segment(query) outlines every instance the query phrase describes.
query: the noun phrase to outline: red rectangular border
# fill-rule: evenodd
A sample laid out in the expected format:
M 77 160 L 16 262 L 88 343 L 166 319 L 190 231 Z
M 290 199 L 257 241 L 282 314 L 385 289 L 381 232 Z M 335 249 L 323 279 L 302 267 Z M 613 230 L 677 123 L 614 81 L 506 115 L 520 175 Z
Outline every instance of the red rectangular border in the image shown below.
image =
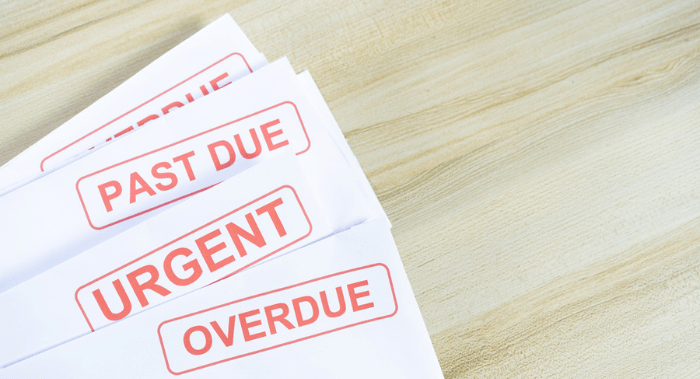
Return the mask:
M 75 300 L 92 332 L 95 331 L 79 300 L 78 295 L 81 290 L 126 267 L 131 265 L 144 258 L 153 254 L 218 221 L 254 203 L 283 189 L 288 188 L 293 192 L 309 226 L 309 230 L 307 234 L 254 261 L 243 267 L 217 280 L 222 280 L 235 274 L 255 264 L 308 237 L 312 232 L 313 228 L 312 223 L 295 189 L 289 185 L 284 185 L 251 201 L 242 206 L 215 219 L 210 222 L 195 229 L 186 234 L 171 241 L 133 260 L 83 285 L 78 288 L 75 293 Z
M 280 347 L 292 344 L 337 331 L 379 320 L 392 317 L 398 312 L 398 305 L 392 279 L 389 268 L 384 263 L 377 263 L 360 267 L 339 272 L 285 287 L 251 296 L 216 306 L 175 318 L 164 321 L 158 327 L 157 331 L 167 369 L 172 375 L 180 375 L 212 366 L 221 363 L 267 351 Z M 262 296 L 282 291 L 303 285 L 351 272 L 372 268 L 380 266 L 386 270 L 395 304 L 395 308 L 394 312 L 388 315 L 375 318 L 348 325 L 294 340 L 259 350 L 225 359 L 180 372 L 175 372 L 171 370 L 167 357 L 161 334 L 161 329 L 163 325 L 179 320 L 223 307 Z
M 101 230 L 151 211 L 161 207 L 198 193 L 212 187 L 210 186 L 193 192 L 140 212 L 103 226 L 95 226 L 91 220 L 79 189 L 79 184 L 82 180 L 110 169 L 165 149 L 216 130 L 257 115 L 286 104 L 292 105 L 296 113 L 307 141 L 307 147 L 303 150 L 295 154 L 298 155 L 303 154 L 310 149 L 311 143 L 306 130 L 304 124 L 297 107 L 292 101 L 285 101 L 251 114 L 215 127 L 211 129 L 204 131 L 184 139 L 143 154 L 118 163 L 79 178 L 76 183 L 76 190 L 89 225 L 95 230 Z
M 248 69 L 252 73 L 253 71 L 246 59 L 242 54 L 235 52 L 226 56 L 182 81 L 170 88 L 134 108 L 90 132 L 44 158 L 40 164 L 40 170 L 44 173 L 44 165 L 47 160 L 78 142 L 82 140 L 133 112 L 183 84 L 198 75 L 208 70 L 233 56 L 237 56 L 241 58 Z

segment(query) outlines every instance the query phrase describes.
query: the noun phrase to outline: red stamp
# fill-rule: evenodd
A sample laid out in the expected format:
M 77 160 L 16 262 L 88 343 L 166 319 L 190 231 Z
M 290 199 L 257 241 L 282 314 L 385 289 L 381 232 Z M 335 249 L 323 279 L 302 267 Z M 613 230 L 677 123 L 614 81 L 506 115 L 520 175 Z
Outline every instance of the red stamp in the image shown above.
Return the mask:
M 303 240 L 312 233 L 312 224 L 295 190 L 290 186 L 282 186 L 189 232 L 82 286 L 76 290 L 75 299 L 82 313 L 92 330 L 122 319 L 130 315 L 241 271 Z
M 265 154 L 289 145 L 297 155 L 305 153 L 310 147 L 310 141 L 299 112 L 295 104 L 287 101 L 213 128 L 160 148 L 113 165 L 82 177 L 76 183 L 76 189 L 89 225 L 97 231 L 146 213 L 202 191 L 220 182 L 220 171 L 229 171 L 229 176 L 253 166 Z
M 165 321 L 158 326 L 158 333 L 166 365 L 170 373 L 178 375 L 305 341 L 318 337 L 335 333 L 342 333 L 343 330 L 394 316 L 399 310 L 388 266 L 378 263 L 337 273 L 259 294 Z

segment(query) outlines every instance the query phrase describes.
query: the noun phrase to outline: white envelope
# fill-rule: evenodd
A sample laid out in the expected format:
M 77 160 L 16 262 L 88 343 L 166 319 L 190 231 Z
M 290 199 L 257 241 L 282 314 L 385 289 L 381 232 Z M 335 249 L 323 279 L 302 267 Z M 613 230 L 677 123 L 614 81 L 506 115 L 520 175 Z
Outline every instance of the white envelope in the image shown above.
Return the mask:
M 91 148 L 102 144 L 167 114 L 207 94 L 215 91 L 267 64 L 263 56 L 259 53 L 230 16 L 226 14 L 172 49 L 106 95 L 14 158 L 0 168 L 0 194 L 24 184 L 86 152 Z
M 381 213 L 386 222 L 391 226 L 390 222 L 386 214 L 361 167 L 358 160 L 352 151 L 339 126 L 309 71 L 308 70 L 298 74 L 299 81 L 304 88 L 311 101 L 313 101 L 320 117 L 322 117 L 329 133 L 343 154 L 359 181 L 358 183 L 364 192 L 366 197 L 371 203 L 373 208 L 381 211 Z
M 176 375 L 187 378 L 238 377 L 276 378 L 443 378 L 441 371 L 414 297 L 386 223 L 368 222 L 226 279 L 111 326 L 1 370 L 0 378 L 56 377 L 65 378 L 170 378 Z
M 288 62 L 284 58 L 178 111 L 177 117 L 164 118 L 137 133 L 127 135 L 82 159 L 0 197 L 0 231 L 3 241 L 3 249 L 0 253 L 0 293 L 5 290 L 149 218 L 180 200 L 204 190 L 276 154 L 282 147 L 290 146 L 297 155 L 304 171 L 312 186 L 324 182 L 332 184 L 335 190 L 319 194 L 319 202 L 327 212 L 333 231 L 339 231 L 376 216 L 385 217 L 381 209 L 372 206 L 372 201 L 358 183 L 367 180 L 350 167 L 332 140 Z
M 288 148 L 287 151 L 240 174 L 102 243 L 0 295 L 0 367 L 4 366 L 81 336 L 234 274 L 262 261 L 281 255 L 327 236 L 332 231 L 315 200 L 316 192 L 334 190 L 333 185 L 310 189 L 295 155 Z

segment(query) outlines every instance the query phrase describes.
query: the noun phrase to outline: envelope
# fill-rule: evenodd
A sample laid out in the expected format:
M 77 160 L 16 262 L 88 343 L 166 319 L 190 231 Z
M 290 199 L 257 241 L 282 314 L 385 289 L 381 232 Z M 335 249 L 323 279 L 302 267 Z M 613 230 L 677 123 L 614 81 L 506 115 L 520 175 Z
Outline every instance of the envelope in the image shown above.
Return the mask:
M 273 156 L 287 146 L 293 149 L 312 187 L 327 182 L 334 190 L 318 194 L 318 202 L 327 212 L 332 229 L 337 232 L 374 217 L 386 217 L 359 186 L 366 178 L 351 168 L 327 132 L 313 104 L 308 98 L 287 60 L 282 59 L 178 111 L 177 117 L 164 118 L 138 132 L 127 135 L 82 159 L 0 197 L 0 229 L 3 235 L 4 250 L 0 254 L 0 293 L 65 260 L 118 234 L 173 205 Z
M 442 378 L 438 362 L 387 225 L 382 220 L 365 223 L 248 270 L 81 338 L 0 370 L 0 378 L 54 377 L 87 378 L 122 378 L 129 377 L 170 378 L 175 375 L 185 378 L 239 377 L 278 378 Z
M 34 144 L 2 167 L 0 171 L 0 193 L 4 193 L 38 177 L 44 173 L 61 166 L 76 156 L 173 112 L 181 107 L 217 90 L 267 64 L 263 56 L 259 53 L 230 16 L 226 14 L 172 49 L 93 104 Z
M 332 229 L 315 200 L 317 192 L 333 190 L 332 184 L 314 188 L 309 187 L 296 156 L 288 147 L 285 152 L 242 173 L 102 243 L 0 295 L 0 367 L 4 366 L 99 329 L 241 271 L 263 261 L 286 253 L 329 235 Z
M 370 184 L 358 160 L 352 151 L 343 134 L 328 105 L 325 101 L 317 85 L 308 70 L 298 73 L 298 78 L 302 86 L 315 106 L 319 116 L 322 118 L 327 130 L 344 156 L 348 164 L 354 172 L 360 186 L 365 195 L 365 198 L 370 202 L 372 207 L 380 212 L 382 217 L 391 227 L 391 223 L 386 214 Z

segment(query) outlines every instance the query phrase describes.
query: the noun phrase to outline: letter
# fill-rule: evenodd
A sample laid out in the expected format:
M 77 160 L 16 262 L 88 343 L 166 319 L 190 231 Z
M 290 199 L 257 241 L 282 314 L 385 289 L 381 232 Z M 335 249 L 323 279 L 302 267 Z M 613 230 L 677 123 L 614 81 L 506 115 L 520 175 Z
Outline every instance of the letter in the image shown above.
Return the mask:
M 172 262 L 175 257 L 180 256 L 189 257 L 192 253 L 192 251 L 184 247 L 182 248 L 178 248 L 169 253 L 164 260 L 164 270 L 168 279 L 174 284 L 180 286 L 186 286 L 193 283 L 201 276 L 203 271 L 199 263 L 195 258 L 182 265 L 182 268 L 186 271 L 191 270 L 192 273 L 186 278 L 179 278 L 174 272 L 172 268 Z
M 213 272 L 236 260 L 231 254 L 221 261 L 217 262 L 213 261 L 212 255 L 219 251 L 223 250 L 226 246 L 224 242 L 222 242 L 210 248 L 206 247 L 206 243 L 214 238 L 218 237 L 221 233 L 219 229 L 217 229 L 195 240 L 197 246 L 208 267 L 210 272 Z
M 201 85 L 203 86 L 200 86 L 200 89 L 203 95 L 205 96 L 209 94 L 208 90 L 206 89 L 205 85 Z
M 99 191 L 107 212 L 111 212 L 113 209 L 110 201 L 116 198 L 122 193 L 122 188 L 119 182 L 115 181 L 111 181 L 97 186 Z M 111 194 L 107 194 L 106 187 L 111 187 L 116 190 Z
M 192 168 L 188 159 L 195 155 L 194 151 L 189 152 L 174 158 L 173 159 L 174 162 L 178 162 L 182 161 L 183 164 L 186 170 L 189 180 L 191 181 L 195 180 L 195 176 L 193 172 Z
M 191 103 L 195 101 L 195 100 L 191 94 L 189 92 L 187 95 L 186 93 L 186 98 L 190 104 Z
M 264 337 L 267 335 L 264 331 L 254 334 L 250 334 L 249 329 L 256 326 L 262 325 L 262 322 L 259 320 L 248 322 L 247 318 L 255 315 L 260 314 L 260 310 L 256 309 L 251 311 L 239 314 L 239 320 L 244 338 L 245 342 L 249 342 L 249 341 Z
M 266 243 L 252 215 L 249 212 L 245 217 L 253 233 L 253 234 L 250 233 L 233 223 L 229 223 L 226 225 L 226 229 L 231 237 L 241 258 L 248 255 L 242 243 L 241 236 L 258 247 L 265 246 Z
M 141 193 L 146 192 L 151 196 L 155 195 L 155 192 L 136 171 L 130 174 L 130 203 L 134 203 L 136 199 L 136 195 Z M 137 189 L 136 186 L 137 181 L 141 187 Z
M 129 126 L 129 127 L 121 131 L 114 135 L 114 138 L 117 138 L 133 130 L 134 130 L 134 128 L 133 126 Z
M 143 119 L 137 122 L 137 126 L 140 127 L 147 123 L 156 119 L 160 117 L 159 116 L 154 114 L 152 115 L 150 115 Z
M 255 129 L 251 128 L 249 131 L 255 147 L 255 152 L 251 153 L 246 152 L 246 151 L 239 134 L 234 135 L 234 139 L 242 157 L 246 159 L 251 159 L 257 157 L 262 151 L 260 142 L 257 135 Z
M 154 178 L 159 179 L 169 179 L 170 183 L 167 185 L 160 183 L 155 184 L 155 187 L 162 191 L 166 191 L 172 189 L 177 185 L 178 181 L 176 174 L 169 172 L 164 172 L 162 173 L 157 170 L 162 169 L 160 168 L 169 169 L 172 167 L 168 162 L 160 162 L 153 166 L 151 172 Z
M 339 304 L 339 310 L 335 312 L 331 311 L 328 303 L 327 296 L 325 291 L 321 291 L 320 294 L 323 309 L 325 314 L 329 317 L 334 318 L 343 315 L 346 309 L 346 306 L 342 290 L 342 287 L 336 287 L 336 292 Z
M 231 84 L 231 80 L 228 80 L 225 85 L 221 85 L 218 83 L 227 77 L 228 77 L 228 73 L 223 73 L 223 74 L 214 79 L 210 81 L 210 84 L 214 90 L 215 91 L 228 85 Z
M 162 108 L 162 111 L 164 115 L 169 113 L 173 108 L 180 108 L 184 106 L 184 105 L 182 102 L 176 101 Z
M 264 309 L 268 323 L 271 335 L 276 334 L 277 332 L 274 322 L 279 322 L 283 325 L 288 329 L 293 329 L 296 327 L 286 319 L 289 313 L 289 307 L 284 303 L 278 303 L 273 305 L 265 307 Z M 281 314 L 277 316 L 272 316 L 272 311 L 277 309 L 283 310 Z
M 232 165 L 235 161 L 235 154 L 234 150 L 232 146 L 229 142 L 222 140 L 208 145 L 208 149 L 210 153 L 212 160 L 217 171 L 224 169 Z M 218 155 L 216 151 L 216 147 L 223 147 L 227 150 L 229 157 L 225 163 L 221 163 Z
M 282 199 L 279 198 L 257 209 L 256 212 L 258 215 L 262 215 L 262 213 L 268 213 L 276 229 L 279 236 L 282 237 L 287 234 L 285 229 L 279 217 L 275 208 L 283 203 Z
M 283 130 L 279 129 L 270 133 L 268 129 L 271 127 L 280 123 L 279 119 L 272 121 L 262 125 L 260 127 L 264 138 L 267 144 L 269 151 L 272 151 L 278 148 L 280 148 L 289 144 L 287 140 L 282 141 L 276 144 L 272 143 L 272 138 L 279 135 L 283 135 Z
M 185 333 L 183 339 L 184 344 L 186 349 L 190 354 L 195 355 L 200 355 L 204 354 L 210 350 L 212 343 L 212 338 L 211 334 L 207 328 L 203 326 L 195 326 L 188 329 Z M 205 338 L 205 342 L 204 346 L 200 349 L 196 349 L 192 346 L 191 341 L 191 335 L 197 331 L 203 334 Z
M 106 318 L 111 321 L 117 321 L 127 316 L 130 312 L 132 308 L 131 303 L 128 297 L 120 280 L 117 279 L 112 282 L 116 290 L 123 307 L 122 311 L 118 313 L 112 313 L 104 298 L 99 289 L 97 289 L 92 292 L 98 304 L 100 309 Z
M 149 303 L 144 294 L 144 290 L 148 289 L 157 293 L 162 296 L 168 296 L 171 292 L 165 288 L 157 284 L 156 283 L 160 275 L 154 265 L 146 265 L 127 274 L 127 278 L 139 301 L 142 307 L 146 307 Z M 142 284 L 138 282 L 137 278 L 146 273 L 150 275 L 150 278 Z
M 294 309 L 297 322 L 299 327 L 304 326 L 310 324 L 314 322 L 318 319 L 319 313 L 319 309 L 317 304 L 314 298 L 310 296 L 304 296 L 292 300 L 292 304 Z M 310 304 L 312 308 L 312 316 L 307 319 L 303 319 L 303 316 L 301 312 L 300 305 L 301 302 L 306 302 Z
M 353 311 L 353 312 L 357 312 L 357 311 L 374 307 L 374 303 L 370 302 L 362 305 L 358 305 L 357 299 L 364 297 L 370 296 L 370 291 L 355 293 L 355 289 L 358 287 L 367 286 L 369 281 L 365 280 L 359 282 L 353 283 L 348 285 L 348 291 Z
M 228 329 L 228 333 L 226 335 L 216 321 L 210 322 L 214 330 L 226 347 L 230 347 L 233 343 L 233 339 L 235 320 L 235 314 L 229 317 Z

